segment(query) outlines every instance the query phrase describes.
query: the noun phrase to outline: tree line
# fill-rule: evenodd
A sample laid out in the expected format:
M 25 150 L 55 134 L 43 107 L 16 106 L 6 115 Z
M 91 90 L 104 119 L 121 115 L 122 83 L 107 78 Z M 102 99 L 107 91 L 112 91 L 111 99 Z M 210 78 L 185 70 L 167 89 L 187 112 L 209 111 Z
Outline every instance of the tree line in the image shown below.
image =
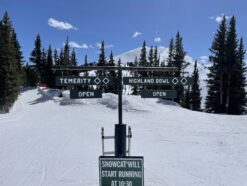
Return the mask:
M 79 71 L 52 71 L 53 65 L 60 66 L 79 66 L 77 59 L 75 49 L 70 47 L 68 37 L 61 49 L 52 50 L 51 44 L 46 50 L 42 45 L 41 38 L 38 33 L 34 43 L 34 48 L 30 54 L 29 63 L 24 63 L 20 45 L 16 34 L 7 12 L 6 12 L 0 22 L 0 112 L 8 112 L 18 97 L 21 86 L 35 86 L 40 85 L 55 88 L 55 76 L 75 76 L 79 75 Z M 205 111 L 214 113 L 243 114 L 246 112 L 246 80 L 245 76 L 246 68 L 244 62 L 245 48 L 244 50 L 243 38 L 238 39 L 236 29 L 236 21 L 234 16 L 230 19 L 228 27 L 226 18 L 224 17 L 216 33 L 210 49 L 211 54 L 210 59 L 213 65 L 209 68 L 209 72 L 207 80 L 208 93 L 206 98 Z M 181 77 L 188 76 L 186 69 L 189 63 L 185 59 L 186 53 L 183 46 L 183 40 L 179 31 L 176 36 L 170 40 L 169 45 L 168 57 L 163 61 L 160 60 L 159 52 L 157 46 L 151 46 L 148 52 L 145 40 L 141 49 L 140 56 L 136 56 L 132 61 L 128 62 L 128 66 L 155 67 L 177 67 L 179 71 L 173 72 L 132 72 L 132 76 L 139 77 L 164 76 Z M 137 95 L 145 89 L 150 89 L 154 90 L 163 89 L 173 89 L 177 90 L 177 98 L 173 100 L 184 107 L 192 110 L 201 111 L 201 91 L 199 79 L 198 63 L 195 61 L 192 75 L 194 83 L 190 86 L 136 86 L 132 86 L 131 91 L 133 95 Z M 89 63 L 86 55 L 84 59 L 84 66 L 110 66 L 121 65 L 121 58 L 115 63 L 112 50 L 108 58 L 105 54 L 104 41 L 102 41 L 99 51 L 99 57 L 97 61 Z M 117 87 L 114 85 L 104 85 L 97 87 L 104 92 L 118 93 Z M 118 74 L 114 71 L 97 71 L 96 76 L 109 76 L 116 78 Z M 84 86 L 82 87 L 69 87 L 75 89 L 93 89 L 93 86 Z M 83 71 L 81 75 L 88 76 L 89 71 Z

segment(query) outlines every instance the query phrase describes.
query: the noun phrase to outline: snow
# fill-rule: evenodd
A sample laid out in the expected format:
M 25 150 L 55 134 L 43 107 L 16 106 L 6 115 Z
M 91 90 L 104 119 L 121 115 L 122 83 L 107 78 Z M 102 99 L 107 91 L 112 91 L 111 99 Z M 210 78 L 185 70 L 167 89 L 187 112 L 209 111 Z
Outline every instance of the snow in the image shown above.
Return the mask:
M 104 94 L 102 99 L 93 99 L 72 101 L 68 97 L 68 92 L 63 92 L 64 98 L 57 97 L 59 90 L 43 89 L 27 89 L 23 91 L 14 107 L 9 114 L 0 114 L 0 186 L 99 186 L 98 159 L 101 154 L 101 127 L 105 128 L 105 135 L 113 135 L 114 127 L 117 122 L 117 96 L 112 94 Z M 123 98 L 123 115 L 124 123 L 131 126 L 133 135 L 132 142 L 132 156 L 144 156 L 144 166 L 145 186 L 242 186 L 247 185 L 247 140 L 247 116 L 234 116 L 210 114 L 190 111 L 182 108 L 170 101 L 161 101 L 157 99 L 142 99 L 138 96 L 125 96 Z M 109 142 L 106 148 L 113 151 L 113 143 Z

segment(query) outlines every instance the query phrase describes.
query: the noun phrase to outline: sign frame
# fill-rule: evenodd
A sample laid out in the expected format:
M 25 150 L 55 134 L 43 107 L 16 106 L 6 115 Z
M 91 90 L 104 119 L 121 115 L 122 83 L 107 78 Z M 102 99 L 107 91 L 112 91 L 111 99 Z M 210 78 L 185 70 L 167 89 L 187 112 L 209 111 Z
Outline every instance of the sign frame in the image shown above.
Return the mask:
M 152 76 L 154 77 L 123 77 L 123 84 L 125 85 L 129 85 L 133 86 L 137 85 L 144 86 L 152 85 L 167 86 L 181 86 L 192 85 L 193 83 L 193 79 L 194 78 L 185 76 L 183 77 L 168 77 L 164 76 L 162 77 L 156 76 Z M 139 82 L 130 82 L 130 80 L 136 80 Z
M 112 85 L 113 83 L 113 79 L 112 77 L 98 76 L 64 76 L 56 76 L 55 78 L 55 82 L 56 86 L 78 86 L 95 85 Z M 65 78 L 66 80 L 67 83 L 65 83 Z M 63 83 L 62 81 L 61 79 L 63 79 Z M 68 80 L 69 78 L 69 82 Z
M 98 98 L 102 98 L 102 91 L 98 90 L 79 90 L 73 89 L 71 90 L 70 91 L 70 99 L 89 99 Z M 85 97 L 87 96 L 83 97 L 77 96 L 80 92 L 82 93 L 86 92 L 84 93 L 89 92 L 93 92 L 94 94 L 94 95 L 90 97 L 91 96 Z
M 144 186 L 144 157 L 142 156 L 126 156 L 122 157 L 110 156 L 100 156 L 99 159 L 99 183 L 100 181 L 99 185 L 102 186 L 106 186 L 104 185 L 103 185 L 101 172 L 102 170 L 101 165 L 101 161 L 106 160 L 121 161 L 136 160 L 141 161 L 142 166 L 141 167 L 142 174 L 140 175 L 142 175 L 140 179 L 141 179 L 141 185 L 130 185 L 133 186 Z M 124 184 L 123 186 L 128 186 Z
M 160 89 L 162 90 L 145 90 L 141 91 L 141 98 L 157 98 L 172 99 L 177 98 L 177 90 L 164 90 Z M 155 95 L 157 96 L 150 95 L 153 94 L 155 92 L 165 92 L 168 94 L 165 96 L 161 96 Z

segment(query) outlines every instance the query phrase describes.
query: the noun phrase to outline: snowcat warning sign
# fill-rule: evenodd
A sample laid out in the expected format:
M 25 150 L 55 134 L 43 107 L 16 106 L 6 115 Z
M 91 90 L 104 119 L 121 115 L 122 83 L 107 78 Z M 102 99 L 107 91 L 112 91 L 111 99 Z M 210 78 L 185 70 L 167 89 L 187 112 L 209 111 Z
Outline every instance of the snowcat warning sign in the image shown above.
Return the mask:
M 99 160 L 99 168 L 100 182 L 100 186 L 144 186 L 144 174 L 143 167 L 144 169 L 143 162 L 143 157 L 128 157 L 124 158 L 110 157 L 100 157 Z

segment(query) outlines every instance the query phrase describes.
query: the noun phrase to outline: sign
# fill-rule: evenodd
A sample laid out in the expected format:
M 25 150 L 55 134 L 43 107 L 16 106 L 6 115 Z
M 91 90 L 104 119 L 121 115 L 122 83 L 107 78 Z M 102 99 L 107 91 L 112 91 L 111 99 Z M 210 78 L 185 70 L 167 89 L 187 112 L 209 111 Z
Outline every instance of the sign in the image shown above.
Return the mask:
M 86 91 L 74 90 L 70 90 L 70 98 L 73 99 L 80 99 L 95 98 L 102 98 L 102 92 L 99 90 L 90 90 Z
M 99 160 L 99 168 L 100 182 L 100 186 L 144 186 L 144 166 L 143 157 L 127 157 L 123 158 L 109 157 L 100 157 Z
M 56 86 L 61 86 L 78 85 L 107 85 L 112 84 L 112 78 L 110 77 L 90 77 L 72 76 L 64 76 L 62 77 L 56 77 Z
M 141 92 L 141 97 L 144 98 L 176 98 L 177 96 L 177 91 L 175 90 L 146 90 Z
M 192 85 L 193 83 L 193 78 L 189 77 L 146 77 L 148 78 L 140 77 L 124 77 L 123 80 L 123 84 L 128 85 L 184 85 L 182 86 L 188 85 Z

